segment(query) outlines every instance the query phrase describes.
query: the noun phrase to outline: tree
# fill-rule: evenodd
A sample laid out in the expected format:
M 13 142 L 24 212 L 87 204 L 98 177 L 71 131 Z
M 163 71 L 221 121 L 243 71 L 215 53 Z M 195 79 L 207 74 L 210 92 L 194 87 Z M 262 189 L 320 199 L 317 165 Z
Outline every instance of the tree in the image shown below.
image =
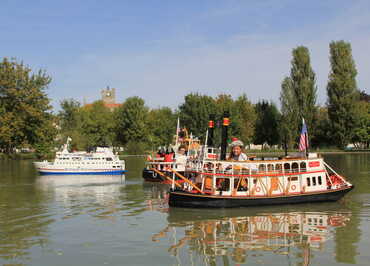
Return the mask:
M 315 75 L 311 67 L 309 50 L 305 46 L 300 46 L 292 50 L 293 58 L 291 62 L 292 66 L 290 76 L 285 78 L 282 84 L 282 90 L 280 95 L 280 99 L 282 107 L 282 120 L 284 124 L 282 127 L 285 135 L 289 137 L 291 144 L 299 135 L 299 125 L 301 125 L 302 118 L 304 118 L 309 129 L 311 137 L 314 136 L 315 129 L 314 124 L 315 126 L 314 120 L 317 112 L 316 101 L 317 96 L 316 95 L 317 89 Z
M 257 117 L 255 128 L 255 135 L 254 133 L 255 140 L 255 144 L 262 144 L 266 143 L 271 146 L 275 145 L 280 143 L 280 136 L 279 127 L 280 115 L 278 110 L 274 104 L 266 101 L 262 101 L 255 104 L 255 109 Z
M 88 144 L 84 136 L 83 137 L 82 127 L 83 111 L 79 102 L 71 99 L 61 101 L 61 110 L 58 115 L 59 119 L 59 123 L 61 128 L 61 134 L 63 142 L 69 137 L 71 137 L 72 141 L 71 145 L 73 149 L 81 150 L 87 148 Z
M 328 116 L 328 111 L 326 107 L 318 107 L 318 110 L 316 118 L 316 129 L 315 136 L 316 137 L 311 140 L 310 145 L 313 147 L 327 147 L 333 145 L 333 141 L 331 140 L 330 131 L 330 122 Z
M 211 114 L 216 114 L 216 106 L 215 101 L 212 97 L 204 95 L 196 94 L 191 93 L 185 96 L 185 102 L 179 106 L 179 114 L 181 123 L 185 125 L 188 129 L 190 133 L 191 132 L 196 136 L 205 138 L 205 133 L 207 129 L 209 116 Z
M 113 113 L 108 109 L 110 108 L 105 107 L 102 101 L 97 101 L 92 104 L 81 108 L 81 126 L 82 134 L 84 138 L 83 145 L 85 149 L 98 146 L 109 146 L 113 145 L 115 135 L 114 132 L 114 118 Z
M 234 101 L 234 105 L 231 112 L 232 116 L 232 121 L 234 120 L 236 125 L 232 134 L 242 140 L 246 144 L 253 142 L 255 124 L 257 118 L 255 110 L 251 102 L 250 102 L 245 94 L 243 94 Z
M 148 116 L 149 139 L 151 143 L 150 144 L 156 148 L 158 146 L 162 146 L 170 144 L 174 135 L 176 132 L 176 117 L 170 108 L 166 107 L 162 107 L 164 108 L 153 109 L 149 111 Z
M 330 42 L 330 57 L 331 69 L 327 86 L 327 91 L 328 99 L 327 103 L 328 109 L 328 113 L 331 124 L 331 135 L 338 147 L 343 148 L 350 142 L 353 137 L 355 126 L 356 128 L 356 113 L 355 106 L 359 96 L 356 80 L 357 71 L 352 56 L 351 45 L 343 41 Z
M 359 101 L 356 105 L 356 117 L 357 115 L 356 125 L 354 129 L 352 140 L 354 143 L 358 143 L 360 147 L 358 148 L 369 148 L 370 140 L 370 102 L 363 101 Z
M 288 147 L 288 148 L 292 148 L 296 141 L 297 134 L 298 130 L 298 125 L 297 121 L 299 121 L 299 117 L 297 109 L 298 107 L 294 102 L 295 98 L 291 80 L 290 78 L 286 77 L 282 83 L 282 90 L 280 94 L 281 110 L 282 115 L 281 119 L 280 128 L 280 134 L 282 138 Z
M 125 102 L 116 110 L 115 115 L 115 124 L 116 138 L 118 142 L 123 145 L 129 144 L 130 142 L 136 145 L 140 145 L 143 143 L 147 143 L 149 134 L 148 125 L 148 109 L 145 105 L 144 100 L 136 96 L 134 97 L 127 98 Z
M 31 69 L 22 63 L 18 63 L 15 59 L 10 59 L 4 58 L 0 64 L 0 146 L 5 152 L 9 153 L 14 152 L 14 149 L 23 145 L 30 145 L 40 150 L 46 151 L 52 146 L 56 131 L 54 117 L 51 113 L 50 101 L 46 95 L 45 91 L 51 81 L 51 77 L 41 70 L 36 73 L 31 73 Z

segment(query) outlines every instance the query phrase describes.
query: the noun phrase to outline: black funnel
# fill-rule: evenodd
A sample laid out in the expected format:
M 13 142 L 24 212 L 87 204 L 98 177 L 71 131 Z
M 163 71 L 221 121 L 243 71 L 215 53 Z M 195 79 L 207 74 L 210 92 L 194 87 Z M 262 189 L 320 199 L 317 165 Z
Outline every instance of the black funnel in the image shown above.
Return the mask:
M 214 124 L 215 116 L 216 115 L 212 114 L 209 116 L 208 133 L 207 146 L 210 147 L 212 147 L 214 143 L 213 144 L 214 132 Z
M 226 160 L 227 141 L 228 137 L 228 127 L 230 123 L 229 116 L 229 112 L 227 111 L 225 111 L 223 116 L 222 131 L 221 148 L 221 154 L 220 159 L 222 160 Z

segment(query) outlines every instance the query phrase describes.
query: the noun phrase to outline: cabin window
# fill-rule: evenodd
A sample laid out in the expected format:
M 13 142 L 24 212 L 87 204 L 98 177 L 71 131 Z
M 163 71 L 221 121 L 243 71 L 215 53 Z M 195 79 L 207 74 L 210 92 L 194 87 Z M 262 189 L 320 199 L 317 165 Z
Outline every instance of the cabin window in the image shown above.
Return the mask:
M 311 183 L 310 180 L 311 182 L 310 178 L 307 178 L 306 180 L 307 186 L 311 186 Z
M 298 179 L 298 177 L 296 176 L 291 176 L 293 177 L 288 177 L 288 181 L 297 181 Z
M 305 162 L 301 162 L 300 167 L 300 171 L 302 172 L 306 172 L 307 168 L 306 170 L 306 163 Z
M 274 167 L 273 164 L 268 164 L 267 167 L 268 171 L 270 172 L 274 171 Z
M 312 177 L 312 182 L 313 186 L 316 186 L 316 177 Z
M 259 167 L 259 172 L 265 172 L 266 170 L 266 166 L 264 164 L 260 164 Z
M 112 161 L 112 158 L 108 157 L 107 156 L 106 161 Z
M 292 172 L 298 172 L 299 170 L 298 163 L 294 162 L 292 165 Z
M 240 180 L 239 178 L 236 179 L 234 179 L 234 188 L 235 190 L 238 187 L 238 192 L 239 191 L 248 191 L 248 185 L 247 180 L 243 178 L 243 179 Z M 239 188 L 238 185 L 238 184 L 239 184 Z M 240 185 L 239 183 L 240 182 Z
M 285 172 L 289 173 L 290 171 L 290 164 L 289 163 L 285 163 L 284 166 Z
M 230 179 L 228 178 L 217 178 L 216 181 L 216 187 L 218 191 L 229 191 L 230 187 Z
M 277 172 L 281 172 L 282 169 L 282 165 L 281 164 L 277 164 L 276 163 L 275 168 Z
M 318 184 L 321 185 L 322 185 L 322 177 L 320 176 L 318 176 Z

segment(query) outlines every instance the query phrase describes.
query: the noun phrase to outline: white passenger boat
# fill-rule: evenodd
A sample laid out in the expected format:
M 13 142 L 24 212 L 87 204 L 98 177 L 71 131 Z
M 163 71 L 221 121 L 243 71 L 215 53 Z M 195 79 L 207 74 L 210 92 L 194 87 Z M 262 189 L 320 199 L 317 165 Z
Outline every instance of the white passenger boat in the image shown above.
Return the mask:
M 121 174 L 125 172 L 125 162 L 119 159 L 119 156 L 113 153 L 112 149 L 107 147 L 97 147 L 94 152 L 69 152 L 68 150 L 70 138 L 64 146 L 62 151 L 56 153 L 56 158 L 51 162 L 45 160 L 41 162 L 33 162 L 36 168 L 40 174 L 69 174 L 67 175 L 76 174 L 102 174 L 106 175 L 117 174 Z

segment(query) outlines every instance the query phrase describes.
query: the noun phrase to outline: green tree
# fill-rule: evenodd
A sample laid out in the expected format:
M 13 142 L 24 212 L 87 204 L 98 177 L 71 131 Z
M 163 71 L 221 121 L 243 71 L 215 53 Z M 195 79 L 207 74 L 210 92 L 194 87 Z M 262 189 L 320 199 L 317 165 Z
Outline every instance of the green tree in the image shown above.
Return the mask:
M 148 143 L 149 130 L 148 129 L 148 115 L 149 109 L 145 105 L 144 100 L 136 96 L 134 97 L 127 98 L 125 102 L 116 110 L 115 115 L 115 123 L 116 137 L 119 144 L 126 145 L 131 144 L 138 147 L 144 143 Z
M 216 114 L 216 106 L 215 101 L 212 97 L 204 95 L 196 94 L 191 93 L 185 96 L 185 102 L 179 106 L 179 113 L 181 124 L 185 125 L 188 129 L 190 133 L 191 131 L 195 136 L 204 138 L 208 123 L 209 115 L 212 114 Z
M 177 118 L 170 108 L 166 107 L 162 107 L 164 108 L 153 109 L 149 111 L 148 116 L 149 139 L 151 143 L 152 148 L 157 148 L 158 146 L 162 146 L 167 145 L 171 143 L 172 139 L 176 132 L 176 128 Z
M 359 92 L 357 88 L 356 78 L 357 72 L 354 61 L 352 57 L 351 45 L 343 41 L 330 42 L 330 57 L 331 69 L 327 86 L 328 101 L 327 102 L 329 118 L 331 122 L 331 135 L 338 147 L 343 148 L 350 142 L 353 137 L 357 117 L 355 106 L 359 96 Z
M 333 141 L 331 140 L 330 131 L 330 123 L 328 115 L 328 111 L 326 107 L 318 107 L 318 109 L 316 119 L 316 129 L 315 136 L 316 137 L 311 140 L 310 145 L 313 147 L 327 147 L 333 145 Z
M 358 119 L 357 119 L 355 128 L 353 134 L 352 140 L 354 143 L 358 143 L 360 147 L 358 148 L 369 148 L 370 140 L 370 102 L 363 101 L 359 101 L 356 105 L 356 111 Z
M 255 144 L 262 144 L 266 143 L 271 146 L 275 145 L 280 143 L 280 136 L 279 127 L 280 115 L 278 110 L 274 104 L 266 101 L 260 101 L 255 106 L 257 117 L 255 128 L 255 135 L 254 133 L 255 140 Z
M 254 130 L 257 117 L 255 110 L 251 102 L 250 102 L 245 94 L 244 94 L 235 99 L 233 107 L 231 112 L 232 118 L 231 116 L 231 121 L 235 121 L 236 126 L 234 128 L 232 134 L 240 139 L 245 143 L 243 144 L 250 144 L 253 140 L 254 134 Z
M 282 89 L 280 94 L 281 110 L 282 115 L 281 119 L 280 128 L 280 134 L 283 140 L 289 148 L 292 148 L 296 141 L 297 134 L 298 130 L 298 125 L 297 121 L 299 121 L 299 115 L 297 110 L 298 106 L 294 102 L 295 97 L 294 92 L 292 86 L 292 82 L 290 78 L 286 77 L 282 83 Z
M 59 123 L 61 128 L 60 132 L 61 134 L 62 140 L 64 143 L 69 136 L 73 139 L 71 144 L 72 148 L 78 150 L 85 149 L 88 144 L 87 143 L 83 135 L 82 128 L 82 110 L 80 102 L 70 99 L 61 101 L 61 110 L 58 115 L 59 119 Z
M 315 135 L 314 119 L 315 119 L 317 110 L 316 103 L 316 97 L 317 90 L 315 74 L 311 66 L 309 50 L 305 46 L 300 46 L 292 50 L 293 58 L 291 62 L 292 66 L 290 76 L 285 78 L 282 84 L 282 90 L 280 95 L 280 99 L 282 107 L 282 122 L 285 124 L 281 126 L 283 127 L 284 135 L 288 135 L 291 145 L 299 135 L 299 131 L 302 119 L 304 118 L 308 127 L 311 138 Z
M 84 107 L 81 110 L 81 128 L 83 137 L 83 145 L 85 149 L 98 146 L 109 146 L 113 145 L 115 135 L 114 132 L 114 117 L 113 113 L 108 109 L 110 108 L 105 107 L 102 101 L 97 101 L 92 104 Z
M 0 146 L 5 152 L 9 153 L 13 152 L 15 148 L 25 145 L 30 145 L 40 151 L 44 152 L 51 148 L 56 132 L 54 116 L 50 112 L 51 108 L 50 103 L 45 91 L 52 80 L 44 71 L 40 70 L 36 73 L 32 73 L 30 68 L 26 66 L 22 63 L 18 63 L 15 59 L 10 59 L 4 58 L 0 63 Z

